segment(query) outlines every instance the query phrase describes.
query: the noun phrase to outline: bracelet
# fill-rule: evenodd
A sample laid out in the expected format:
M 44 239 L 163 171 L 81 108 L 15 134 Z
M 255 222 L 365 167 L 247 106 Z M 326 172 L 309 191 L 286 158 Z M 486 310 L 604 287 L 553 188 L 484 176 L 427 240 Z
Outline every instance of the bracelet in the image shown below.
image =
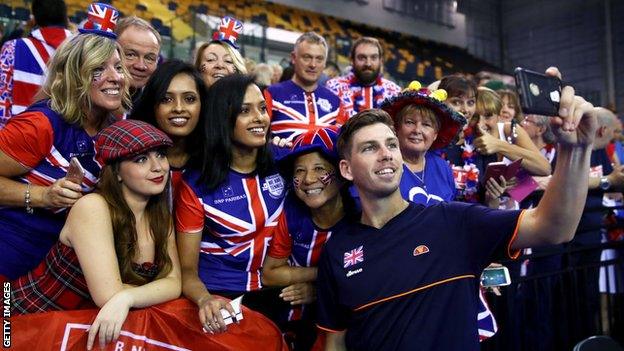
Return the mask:
M 24 194 L 24 201 L 25 209 L 28 214 L 33 214 L 34 210 L 31 206 L 31 202 L 30 183 L 27 183 L 27 188 Z

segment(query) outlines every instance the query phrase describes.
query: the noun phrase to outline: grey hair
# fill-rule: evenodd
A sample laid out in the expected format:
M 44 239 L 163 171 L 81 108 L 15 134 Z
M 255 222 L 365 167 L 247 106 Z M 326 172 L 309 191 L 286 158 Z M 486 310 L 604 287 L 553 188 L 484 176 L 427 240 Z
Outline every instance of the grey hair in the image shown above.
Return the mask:
M 150 23 L 143 19 L 136 16 L 129 16 L 123 18 L 118 21 L 116 27 L 115 32 L 119 37 L 127 29 L 131 27 L 136 27 L 145 30 L 149 31 L 156 37 L 159 47 L 162 45 L 162 40 L 160 35 L 158 32 Z
M 535 118 L 535 123 L 537 127 L 542 128 L 540 127 L 545 127 L 545 132 L 542 134 L 542 138 L 546 144 L 552 144 L 556 142 L 556 138 L 552 130 L 550 123 L 550 117 L 545 116 L 541 115 L 530 115 Z
M 294 47 L 297 48 L 302 42 L 306 42 L 315 44 L 322 45 L 326 48 L 325 54 L 326 58 L 328 54 L 328 45 L 324 37 L 314 32 L 306 32 L 299 36 L 295 43 Z

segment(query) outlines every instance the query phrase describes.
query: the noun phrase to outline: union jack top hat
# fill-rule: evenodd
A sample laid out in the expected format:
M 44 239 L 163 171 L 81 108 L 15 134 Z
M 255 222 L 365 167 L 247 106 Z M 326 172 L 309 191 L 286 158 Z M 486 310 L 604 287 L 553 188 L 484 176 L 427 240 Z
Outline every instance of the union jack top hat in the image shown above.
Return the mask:
M 239 46 L 235 43 L 243 30 L 243 23 L 232 17 L 227 16 L 222 18 L 217 31 L 213 33 L 212 41 L 224 42 L 230 45 L 234 48 L 238 50 Z
M 79 29 L 79 32 L 85 34 L 94 34 L 104 36 L 113 39 L 118 38 L 114 32 L 119 14 L 118 10 L 108 4 L 100 3 L 92 3 L 88 9 L 88 17 L 82 28 Z
M 335 146 L 339 135 L 339 128 L 336 126 L 331 126 L 312 130 L 300 135 L 293 140 L 293 146 L 290 148 L 274 148 L 276 162 L 279 168 L 280 172 L 287 176 L 292 173 L 292 164 L 297 157 L 315 151 L 320 152 L 326 160 L 333 164 L 338 164 L 338 154 Z

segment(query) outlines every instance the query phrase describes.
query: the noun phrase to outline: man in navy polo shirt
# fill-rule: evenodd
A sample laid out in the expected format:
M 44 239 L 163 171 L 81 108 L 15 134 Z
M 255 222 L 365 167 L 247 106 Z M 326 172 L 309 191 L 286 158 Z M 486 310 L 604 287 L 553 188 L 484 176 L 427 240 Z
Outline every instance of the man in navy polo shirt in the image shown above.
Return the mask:
M 520 248 L 564 242 L 572 239 L 582 211 L 587 189 L 589 163 L 596 123 L 595 111 L 592 105 L 574 94 L 572 87 L 562 89 L 560 116 L 553 118 L 559 138 L 558 162 L 549 187 L 537 208 L 523 211 L 501 211 L 463 203 L 441 203 L 427 208 L 403 200 L 399 188 L 403 161 L 389 115 L 379 110 L 364 111 L 350 119 L 343 128 L 337 147 L 341 155 L 340 168 L 342 176 L 353 182 L 359 192 L 362 206 L 361 222 L 338 233 L 327 243 L 319 265 L 318 280 L 318 327 L 328 332 L 326 350 L 479 350 L 476 303 L 480 272 L 490 263 L 501 256 L 516 257 Z M 547 74 L 558 75 L 558 70 L 550 68 Z

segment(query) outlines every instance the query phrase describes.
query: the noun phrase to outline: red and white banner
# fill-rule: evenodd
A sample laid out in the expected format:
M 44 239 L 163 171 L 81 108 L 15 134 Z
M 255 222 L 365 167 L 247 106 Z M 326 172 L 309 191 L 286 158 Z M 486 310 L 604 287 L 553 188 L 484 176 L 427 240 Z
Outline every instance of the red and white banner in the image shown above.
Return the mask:
M 104 350 L 118 351 L 221 350 L 264 350 L 287 351 L 288 349 L 277 326 L 261 314 L 242 306 L 244 318 L 239 324 L 230 324 L 226 332 L 213 335 L 203 332 L 200 324 L 196 305 L 186 299 L 179 299 L 148 308 L 131 311 L 124 324 L 119 339 L 108 344 Z M 10 317 L 11 341 L 11 350 L 56 350 L 60 351 L 73 350 L 86 350 L 87 336 L 87 329 L 97 315 L 98 310 L 52 312 Z M 93 349 L 99 350 L 97 338 Z

